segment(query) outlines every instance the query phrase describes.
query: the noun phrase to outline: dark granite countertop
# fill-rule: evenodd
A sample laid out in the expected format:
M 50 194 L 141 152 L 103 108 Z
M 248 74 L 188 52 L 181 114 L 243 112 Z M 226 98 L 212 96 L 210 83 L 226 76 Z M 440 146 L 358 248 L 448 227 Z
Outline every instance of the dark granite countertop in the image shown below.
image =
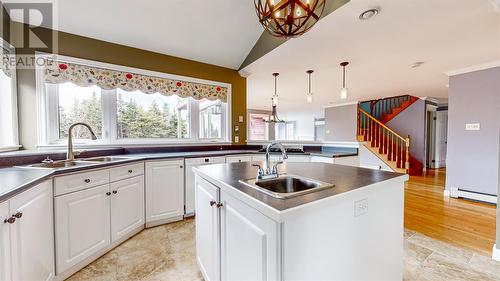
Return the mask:
M 4 201 L 51 177 L 54 171 L 50 169 L 36 169 L 20 168 L 15 167 L 9 168 L 0 169 L 0 202 Z
M 179 158 L 188 158 L 207 157 L 222 156 L 244 154 L 264 154 L 255 150 L 246 150 L 228 150 L 206 151 L 172 152 L 130 153 L 113 155 L 118 156 L 127 157 L 128 159 L 121 161 L 117 161 L 91 164 L 91 165 L 71 167 L 60 169 L 27 168 L 25 167 L 9 167 L 0 169 L 0 203 L 54 175 L 58 175 L 92 169 L 105 168 L 110 166 L 121 165 L 133 162 L 149 160 L 153 160 Z M 322 153 L 298 153 L 298 155 L 309 155 L 322 156 Z M 333 157 L 329 155 L 324 154 L 325 157 Z M 353 154 L 343 154 L 350 157 Z M 45 154 L 39 153 L 43 156 Z
M 244 162 L 240 163 L 234 163 L 218 164 L 206 166 L 200 166 L 195 168 L 200 174 L 203 177 L 210 181 L 220 182 L 232 187 L 277 210 L 282 211 L 328 197 L 351 191 L 372 184 L 398 177 L 408 175 L 396 173 L 342 165 L 338 165 L 322 163 L 285 163 L 279 166 L 279 172 L 289 174 L 302 176 L 334 184 L 334 187 L 294 197 L 283 199 L 277 199 L 239 182 L 240 179 L 250 179 L 255 177 L 257 172 L 257 167 L 252 166 L 252 162 Z

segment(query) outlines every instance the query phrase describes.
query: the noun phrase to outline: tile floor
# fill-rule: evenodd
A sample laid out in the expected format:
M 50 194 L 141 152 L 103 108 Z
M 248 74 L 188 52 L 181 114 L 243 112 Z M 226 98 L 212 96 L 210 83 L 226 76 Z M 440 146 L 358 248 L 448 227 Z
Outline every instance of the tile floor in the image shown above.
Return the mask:
M 188 281 L 203 280 L 196 263 L 195 254 L 195 234 L 194 219 L 179 222 L 144 230 L 69 278 L 68 280 L 116 281 L 161 280 Z M 463 280 L 481 281 L 494 280 L 500 280 L 500 262 L 495 262 L 489 257 L 439 241 L 413 231 L 405 230 L 405 263 L 404 280 L 444 280 L 448 281 Z

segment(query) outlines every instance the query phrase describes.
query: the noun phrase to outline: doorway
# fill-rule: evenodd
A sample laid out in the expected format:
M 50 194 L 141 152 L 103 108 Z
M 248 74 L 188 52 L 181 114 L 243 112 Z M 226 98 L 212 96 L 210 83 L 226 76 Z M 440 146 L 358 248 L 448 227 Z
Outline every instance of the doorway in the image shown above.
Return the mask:
M 447 143 L 448 112 L 448 107 L 429 106 L 428 104 L 426 112 L 426 160 L 425 167 L 434 169 L 446 167 Z

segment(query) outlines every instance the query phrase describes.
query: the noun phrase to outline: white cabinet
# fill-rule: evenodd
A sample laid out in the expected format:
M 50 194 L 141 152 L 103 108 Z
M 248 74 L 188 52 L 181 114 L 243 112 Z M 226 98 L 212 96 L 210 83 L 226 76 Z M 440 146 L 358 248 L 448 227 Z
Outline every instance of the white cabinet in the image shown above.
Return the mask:
M 57 274 L 62 273 L 110 244 L 110 196 L 109 185 L 106 184 L 101 186 L 76 192 L 61 196 L 55 198 L 55 204 L 56 256 Z
M 226 156 L 226 163 L 231 163 L 244 162 L 248 162 L 252 161 L 252 156 L 250 155 L 234 155 L 232 156 Z
M 179 159 L 175 160 L 170 160 L 146 162 L 146 222 L 148 226 L 164 223 L 170 221 L 183 219 L 184 211 L 184 160 Z
M 195 210 L 195 175 L 192 169 L 195 166 L 214 164 L 225 163 L 227 157 L 208 157 L 204 158 L 193 158 L 185 159 L 186 168 L 185 173 L 185 215 L 193 215 Z
M 111 242 L 114 242 L 125 236 L 132 231 L 143 225 L 145 221 L 144 196 L 144 177 L 143 175 L 119 181 L 110 184 L 110 189 L 112 194 L 111 199 Z
M 204 278 L 208 281 L 219 280 L 277 280 L 281 279 L 279 267 L 281 263 L 279 252 L 279 224 L 273 221 L 262 214 L 203 179 L 197 175 L 196 180 L 196 206 L 197 210 L 196 221 L 196 237 L 197 259 Z
M 278 242 L 278 224 L 244 203 L 222 191 L 220 194 L 220 201 L 223 205 L 220 207 L 221 251 L 221 280 L 279 280 L 280 262 L 278 251 L 279 247 Z
M 54 186 L 55 190 L 59 187 L 66 192 L 72 190 L 70 185 L 63 184 L 75 181 L 79 185 L 81 180 L 86 178 L 91 179 L 90 184 L 98 180 L 101 185 L 90 187 L 73 192 L 65 193 L 54 198 L 55 214 L 56 264 L 58 278 L 65 278 L 83 267 L 102 254 L 133 234 L 144 226 L 145 220 L 143 163 L 115 167 L 110 169 L 77 173 L 57 178 Z M 110 183 L 110 173 L 114 180 L 120 180 Z M 69 188 L 61 188 L 65 186 Z
M 197 260 L 201 271 L 206 281 L 214 281 L 219 280 L 219 221 L 218 210 L 215 205 L 218 201 L 218 188 L 202 179 L 197 176 L 196 185 L 196 210 L 199 211 L 195 217 L 196 229 L 196 242 Z
M 7 220 L 11 216 L 9 210 L 9 206 L 8 201 L 6 202 L 0 203 L 0 280 L 11 280 L 10 269 L 11 269 L 10 264 L 11 260 L 10 253 L 11 255 L 10 246 L 10 225 Z
M 54 276 L 54 248 L 52 187 L 51 181 L 47 181 L 31 188 L 31 189 L 20 194 L 9 200 L 9 214 L 15 217 L 15 221 L 11 223 L 7 223 L 10 233 L 10 242 L 11 280 L 51 280 Z M 5 230 L 1 231 L 5 234 Z

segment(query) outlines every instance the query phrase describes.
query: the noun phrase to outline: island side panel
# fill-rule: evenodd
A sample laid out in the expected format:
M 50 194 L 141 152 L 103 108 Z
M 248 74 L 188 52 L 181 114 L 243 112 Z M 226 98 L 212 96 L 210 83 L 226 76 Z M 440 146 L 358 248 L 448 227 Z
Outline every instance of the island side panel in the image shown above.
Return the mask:
M 298 209 L 287 215 L 283 228 L 283 242 L 284 257 L 283 280 L 402 280 L 403 276 L 404 188 L 404 176 L 372 185 L 320 201 Z M 362 206 L 367 202 L 367 212 L 363 214 Z

